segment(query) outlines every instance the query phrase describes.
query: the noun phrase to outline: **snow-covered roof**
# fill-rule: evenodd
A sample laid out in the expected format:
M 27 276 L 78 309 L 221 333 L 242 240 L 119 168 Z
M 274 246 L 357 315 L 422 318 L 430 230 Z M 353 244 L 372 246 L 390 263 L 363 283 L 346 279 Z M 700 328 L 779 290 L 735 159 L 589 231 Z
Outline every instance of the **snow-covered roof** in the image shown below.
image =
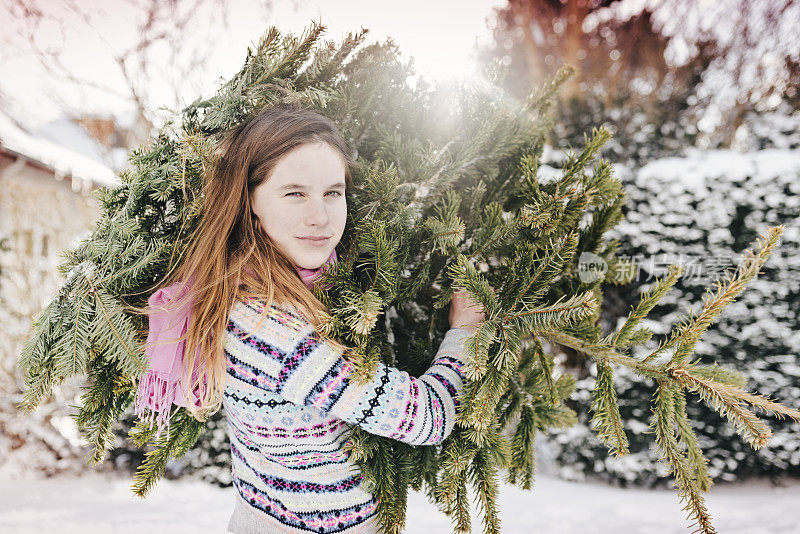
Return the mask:
M 115 186 L 120 183 L 113 170 L 102 163 L 51 141 L 37 137 L 26 131 L 5 114 L 0 111 L 0 146 L 3 150 L 15 153 L 26 158 L 52 168 L 56 174 L 100 186 Z

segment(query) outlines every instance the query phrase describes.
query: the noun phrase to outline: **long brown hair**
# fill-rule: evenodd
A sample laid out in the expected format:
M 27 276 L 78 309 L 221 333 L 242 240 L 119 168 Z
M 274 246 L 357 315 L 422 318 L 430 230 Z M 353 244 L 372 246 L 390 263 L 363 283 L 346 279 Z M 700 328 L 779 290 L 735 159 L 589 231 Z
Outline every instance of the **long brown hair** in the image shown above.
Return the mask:
M 215 161 L 204 180 L 204 204 L 200 220 L 179 263 L 170 267 L 162 287 L 181 281 L 181 298 L 173 300 L 170 305 L 180 306 L 191 301 L 193 312 L 186 336 L 183 371 L 184 395 L 199 386 L 204 374 L 188 379 L 197 359 L 208 380 L 199 409 L 189 405 L 189 412 L 202 422 L 221 407 L 226 367 L 223 344 L 229 313 L 237 299 L 254 298 L 264 303 L 264 313 L 274 301 L 279 305 L 290 305 L 318 330 L 321 313 L 328 311 L 303 282 L 291 261 L 282 253 L 258 224 L 250 203 L 254 190 L 270 178 L 273 169 L 280 159 L 292 150 L 307 143 L 324 142 L 340 153 L 345 163 L 346 186 L 352 187 L 351 167 L 353 159 L 335 124 L 325 116 L 295 104 L 282 103 L 266 109 L 245 120 L 222 138 Z M 140 313 L 149 313 L 147 307 L 131 309 Z M 335 340 L 330 341 L 340 349 L 346 348 Z

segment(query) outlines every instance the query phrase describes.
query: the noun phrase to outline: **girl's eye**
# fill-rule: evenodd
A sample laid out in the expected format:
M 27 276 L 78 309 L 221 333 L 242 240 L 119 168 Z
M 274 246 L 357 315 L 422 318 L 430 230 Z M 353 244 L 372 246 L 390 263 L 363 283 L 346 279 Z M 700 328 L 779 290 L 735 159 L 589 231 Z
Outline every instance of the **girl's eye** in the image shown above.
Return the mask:
M 285 196 L 298 195 L 302 195 L 302 193 L 300 192 L 293 192 L 285 195 Z M 335 193 L 337 197 L 338 196 L 342 196 L 341 192 L 337 191 L 331 191 L 328 193 Z

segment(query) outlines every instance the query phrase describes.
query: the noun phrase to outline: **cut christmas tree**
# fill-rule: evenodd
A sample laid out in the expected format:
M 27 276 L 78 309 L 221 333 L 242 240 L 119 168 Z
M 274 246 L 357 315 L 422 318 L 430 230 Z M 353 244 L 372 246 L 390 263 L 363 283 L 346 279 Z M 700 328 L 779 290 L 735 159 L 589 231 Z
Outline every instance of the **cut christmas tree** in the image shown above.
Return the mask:
M 684 507 L 702 532 L 714 532 L 701 493 L 709 487 L 703 456 L 685 413 L 686 391 L 693 393 L 731 421 L 754 448 L 764 446 L 771 432 L 751 408 L 800 420 L 800 412 L 739 388 L 734 370 L 700 364 L 691 357 L 699 337 L 756 275 L 777 245 L 783 226 L 770 227 L 734 273 L 728 273 L 706 297 L 701 310 L 677 324 L 656 351 L 641 359 L 630 355 L 631 348 L 647 341 L 653 333 L 639 324 L 681 275 L 675 267 L 648 292 L 619 329 L 605 333 L 597 326 L 604 285 L 625 283 L 631 275 L 630 265 L 615 256 L 618 243 L 603 236 L 620 221 L 624 192 L 609 163 L 595 158 L 600 147 L 611 137 L 606 130 L 593 130 L 582 151 L 571 154 L 559 176 L 540 176 L 539 163 L 546 132 L 550 129 L 553 97 L 571 72 L 567 68 L 521 103 L 507 97 L 496 86 L 504 74 L 498 63 L 477 83 L 463 84 L 453 93 L 409 81 L 413 69 L 399 61 L 395 43 L 363 45 L 365 29 L 339 44 L 319 41 L 325 26 L 315 23 L 299 37 L 281 34 L 273 26 L 247 55 L 243 68 L 214 95 L 189 105 L 148 144 L 130 154 L 134 169 L 121 174 L 122 186 L 98 191 L 105 213 L 90 236 L 67 255 L 60 268 L 67 278 L 57 297 L 40 312 L 21 359 L 28 387 L 22 409 L 33 410 L 64 377 L 86 374 L 86 391 L 76 419 L 96 447 L 89 464 L 102 461 L 109 446 L 112 425 L 133 402 L 137 381 L 146 365 L 142 346 L 147 329 L 142 317 L 127 314 L 125 306 L 141 306 L 180 257 L 203 208 L 203 171 L 210 163 L 222 134 L 271 104 L 291 102 L 315 109 L 337 123 L 355 156 L 354 189 L 348 198 L 348 220 L 335 270 L 325 276 L 333 288 L 314 292 L 330 311 L 323 330 L 352 348 L 348 355 L 363 374 L 380 360 L 417 376 L 427 368 L 448 326 L 445 307 L 454 291 L 463 287 L 486 308 L 485 320 L 468 342 L 471 362 L 454 432 L 441 446 L 412 446 L 351 428 L 347 450 L 379 501 L 379 519 L 386 533 L 404 530 L 408 488 L 423 489 L 453 521 L 454 532 L 470 532 L 468 488 L 476 493 L 482 510 L 481 529 L 488 534 L 501 531 L 496 501 L 501 472 L 512 482 L 530 489 L 534 472 L 533 440 L 538 430 L 569 426 L 576 415 L 561 403 L 572 391 L 573 379 L 554 368 L 554 347 L 567 346 L 597 361 L 599 371 L 593 406 L 599 436 L 615 455 L 627 454 L 613 383 L 613 369 L 620 365 L 658 382 L 651 423 L 656 444 L 671 467 Z M 139 446 L 154 445 L 135 478 L 132 491 L 144 497 L 162 475 L 168 459 L 181 456 L 194 445 L 203 424 L 181 407 L 172 414 L 169 433 L 162 436 L 141 421 L 129 435 Z M 607 268 L 590 270 L 579 259 L 590 252 Z

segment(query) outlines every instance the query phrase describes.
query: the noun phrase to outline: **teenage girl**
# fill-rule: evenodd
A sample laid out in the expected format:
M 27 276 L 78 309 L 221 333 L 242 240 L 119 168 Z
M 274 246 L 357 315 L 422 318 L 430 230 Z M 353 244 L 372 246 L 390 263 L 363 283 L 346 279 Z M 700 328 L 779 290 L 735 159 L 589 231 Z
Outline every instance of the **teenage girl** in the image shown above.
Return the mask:
M 451 301 L 448 330 L 428 372 L 417 378 L 395 368 L 380 364 L 366 385 L 357 385 L 343 345 L 318 333 L 319 313 L 326 310 L 310 290 L 315 278 L 336 259 L 335 247 L 343 235 L 347 213 L 345 190 L 350 182 L 351 154 L 333 123 L 319 113 L 289 105 L 278 105 L 249 119 L 225 137 L 215 167 L 207 174 L 204 211 L 176 278 L 193 277 L 195 308 L 186 340 L 185 368 L 192 369 L 196 358 L 208 371 L 208 386 L 199 402 L 200 409 L 189 407 L 195 415 L 213 413 L 223 404 L 229 427 L 233 483 L 238 494 L 227 531 L 236 534 L 277 533 L 377 533 L 375 497 L 361 485 L 361 473 L 342 448 L 349 428 L 356 424 L 368 432 L 419 445 L 433 445 L 447 438 L 453 427 L 466 353 L 463 342 L 484 318 L 484 310 L 464 292 L 456 292 Z

